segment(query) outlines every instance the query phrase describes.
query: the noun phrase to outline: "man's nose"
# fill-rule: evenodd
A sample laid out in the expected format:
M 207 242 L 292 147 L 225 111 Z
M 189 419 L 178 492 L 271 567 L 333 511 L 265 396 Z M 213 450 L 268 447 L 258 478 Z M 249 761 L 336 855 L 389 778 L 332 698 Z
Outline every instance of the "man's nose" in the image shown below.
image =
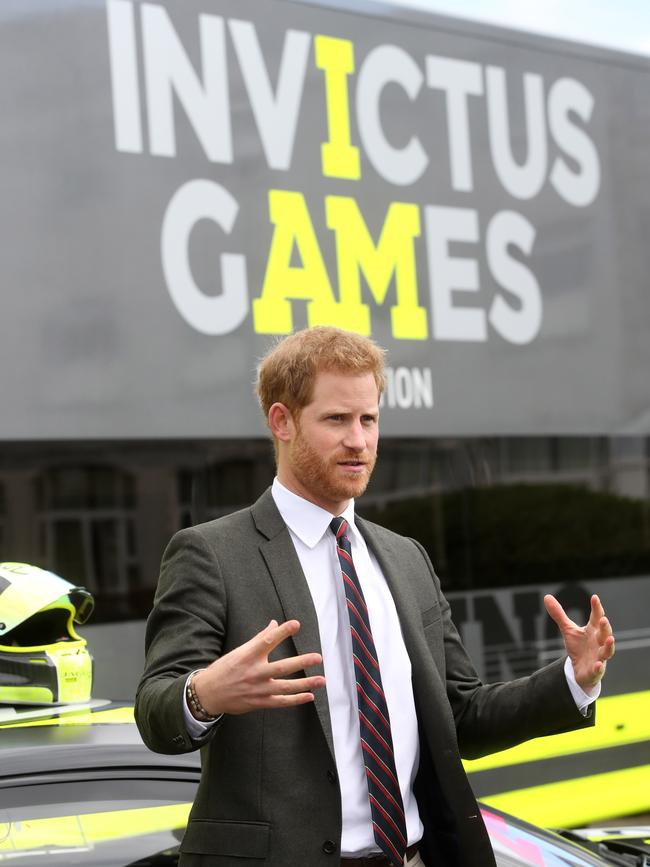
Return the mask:
M 346 447 L 354 450 L 361 451 L 366 448 L 366 444 L 365 433 L 360 421 L 353 421 L 347 429 L 343 443 Z

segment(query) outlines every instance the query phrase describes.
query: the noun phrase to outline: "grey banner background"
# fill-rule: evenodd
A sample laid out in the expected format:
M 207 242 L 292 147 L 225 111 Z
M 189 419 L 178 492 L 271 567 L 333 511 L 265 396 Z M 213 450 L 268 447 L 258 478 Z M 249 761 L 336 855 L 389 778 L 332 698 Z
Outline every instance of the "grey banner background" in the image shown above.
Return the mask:
M 161 266 L 160 231 L 165 208 L 177 188 L 195 177 L 221 182 L 240 203 L 240 215 L 225 249 L 246 254 L 250 299 L 259 296 L 272 234 L 267 211 L 267 190 L 277 188 L 304 191 L 333 283 L 336 275 L 333 238 L 324 225 L 323 200 L 327 194 L 353 195 L 375 236 L 390 201 L 478 208 L 482 239 L 487 221 L 497 210 L 517 209 L 538 229 L 530 265 L 542 288 L 544 316 L 540 334 L 529 346 L 513 346 L 492 331 L 486 344 L 392 340 L 387 306 L 373 310 L 373 336 L 389 350 L 389 364 L 432 368 L 435 402 L 433 409 L 384 409 L 381 426 L 387 435 L 643 433 L 650 431 L 650 252 L 648 242 L 650 187 L 650 63 L 618 54 L 415 14 L 394 18 L 376 7 L 369 16 L 278 0 L 225 2 L 186 0 L 165 3 L 187 53 L 198 63 L 197 15 L 204 12 L 254 21 L 273 81 L 287 27 L 352 39 L 358 68 L 369 50 L 380 44 L 399 44 L 422 66 L 428 53 L 507 67 L 514 130 L 523 130 L 521 75 L 525 71 L 543 74 L 546 86 L 562 75 L 574 76 L 592 91 L 596 107 L 588 128 L 600 156 L 602 177 L 599 195 L 589 208 L 570 208 L 548 185 L 528 203 L 512 200 L 497 181 L 488 153 L 484 99 L 470 105 L 475 193 L 454 193 L 450 186 L 443 113 L 395 97 L 384 126 L 399 142 L 405 128 L 420 135 L 432 160 L 420 182 L 400 189 L 380 179 L 362 153 L 362 180 L 353 182 L 322 177 L 319 145 L 327 139 L 323 77 L 310 56 L 292 165 L 288 173 L 268 170 L 231 45 L 229 63 L 235 158 L 232 167 L 208 162 L 181 109 L 176 111 L 177 156 L 173 159 L 116 152 L 114 139 L 105 3 L 101 2 L 0 2 L 0 230 L 2 234 L 0 341 L 0 439 L 255 436 L 264 431 L 251 392 L 255 363 L 273 338 L 254 334 L 250 315 L 236 332 L 220 337 L 200 335 L 181 318 L 167 291 Z M 192 235 L 191 256 L 196 282 L 217 293 L 216 273 L 223 242 L 214 226 L 203 222 Z M 482 287 L 475 301 L 486 310 L 494 291 L 481 242 L 456 252 L 478 258 Z M 417 244 L 419 301 L 430 309 L 426 246 L 422 237 Z M 303 305 L 294 304 L 294 326 L 305 325 Z M 352 141 L 359 143 L 351 97 Z

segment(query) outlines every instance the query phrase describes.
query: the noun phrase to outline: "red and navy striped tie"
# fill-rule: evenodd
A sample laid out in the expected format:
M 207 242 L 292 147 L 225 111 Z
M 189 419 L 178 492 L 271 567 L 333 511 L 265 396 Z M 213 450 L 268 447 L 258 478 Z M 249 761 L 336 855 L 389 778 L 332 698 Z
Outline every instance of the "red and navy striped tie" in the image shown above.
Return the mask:
M 364 597 L 352 559 L 350 542 L 346 535 L 347 523 L 342 517 L 335 517 L 329 525 L 336 538 L 337 552 L 345 590 L 351 632 L 353 657 L 355 671 L 361 743 L 375 840 L 393 865 L 402 865 L 407 846 L 405 813 L 396 771 L 388 709 L 383 689 L 378 660 Z

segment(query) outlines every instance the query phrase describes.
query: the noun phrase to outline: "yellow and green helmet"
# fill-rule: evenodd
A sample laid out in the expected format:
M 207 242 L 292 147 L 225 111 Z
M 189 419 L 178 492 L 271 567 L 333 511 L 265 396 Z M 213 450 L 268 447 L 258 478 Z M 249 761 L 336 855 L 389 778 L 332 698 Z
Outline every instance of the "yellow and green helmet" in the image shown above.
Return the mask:
M 53 573 L 25 563 L 1 562 L 0 567 L 0 703 L 45 705 L 87 702 L 91 695 L 93 663 L 84 639 L 75 632 L 74 624 L 84 624 L 92 612 L 94 604 L 92 595 L 83 588 L 75 586 Z

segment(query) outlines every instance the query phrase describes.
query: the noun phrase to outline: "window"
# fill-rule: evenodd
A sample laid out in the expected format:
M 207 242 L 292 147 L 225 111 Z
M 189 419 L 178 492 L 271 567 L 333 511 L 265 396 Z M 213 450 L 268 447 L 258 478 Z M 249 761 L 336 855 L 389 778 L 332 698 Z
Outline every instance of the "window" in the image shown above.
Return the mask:
M 377 472 L 358 508 L 361 514 L 398 532 L 417 538 L 429 553 L 447 590 L 455 590 L 645 574 L 650 573 L 650 520 L 648 516 L 648 460 L 643 443 L 625 443 L 593 437 L 522 438 L 389 441 L 383 444 Z
M 255 443 L 248 443 L 246 448 L 241 445 L 235 449 L 225 446 L 223 458 L 193 469 L 181 469 L 178 473 L 179 508 L 182 527 L 216 518 L 252 504 L 272 482 L 275 472 L 273 457 L 268 442 Z
M 58 466 L 47 470 L 37 479 L 36 490 L 41 558 L 45 565 L 67 580 L 84 586 L 102 599 L 101 610 L 105 619 L 124 613 L 129 591 L 136 588 L 139 582 L 134 523 L 135 493 L 134 480 L 130 473 L 108 466 Z

